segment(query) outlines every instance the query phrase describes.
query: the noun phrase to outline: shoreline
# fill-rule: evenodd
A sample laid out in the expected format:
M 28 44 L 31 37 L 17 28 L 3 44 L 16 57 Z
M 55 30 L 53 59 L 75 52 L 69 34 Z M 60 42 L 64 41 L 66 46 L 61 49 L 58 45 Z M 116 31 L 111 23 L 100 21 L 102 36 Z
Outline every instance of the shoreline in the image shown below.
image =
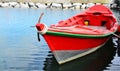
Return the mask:
M 100 4 L 104 5 L 110 8 L 111 8 L 111 5 L 113 5 L 113 6 L 117 4 L 103 3 L 105 4 L 101 3 L 53 3 L 55 2 L 51 3 L 41 3 L 27 2 L 0 2 L 0 8 L 49 8 L 62 9 L 86 9 L 92 6 Z

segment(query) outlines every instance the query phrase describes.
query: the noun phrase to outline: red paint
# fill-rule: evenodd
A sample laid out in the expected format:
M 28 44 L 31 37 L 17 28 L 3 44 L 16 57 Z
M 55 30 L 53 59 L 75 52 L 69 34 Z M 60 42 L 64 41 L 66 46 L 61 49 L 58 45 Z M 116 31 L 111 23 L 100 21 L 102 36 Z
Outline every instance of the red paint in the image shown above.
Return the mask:
M 120 26 L 119 24 L 117 31 L 118 32 L 120 33 Z
M 47 42 L 49 46 L 52 51 L 57 50 L 84 50 L 90 48 L 94 48 L 100 45 L 101 45 L 106 42 L 108 38 L 93 38 L 95 39 L 91 38 L 74 38 L 66 37 L 58 36 L 48 35 L 44 35 L 44 37 Z
M 42 31 L 44 28 L 44 24 L 38 23 L 37 22 L 36 27 L 38 31 Z
M 51 34 L 52 35 L 46 34 L 48 33 L 43 34 L 42 34 L 49 46 L 51 50 L 51 51 L 58 50 L 84 50 L 90 48 L 94 48 L 103 44 L 109 39 L 111 34 L 108 33 L 114 33 L 117 29 L 118 24 L 116 19 L 112 12 L 106 7 L 102 5 L 96 5 L 88 9 L 83 12 L 76 15 L 66 20 L 63 20 L 59 22 L 56 24 L 50 26 L 47 30 L 47 33 L 48 31 L 55 32 L 68 33 L 73 35 L 76 34 L 84 35 L 88 36 L 86 35 L 96 36 L 94 35 L 99 36 L 106 35 L 106 37 L 101 38 L 97 37 L 99 38 L 85 38 L 87 37 L 82 38 L 78 37 L 80 38 L 74 37 L 75 38 L 70 37 L 66 37 L 59 35 L 55 36 Z M 42 31 L 44 26 L 46 25 L 41 24 L 37 24 L 36 27 L 39 30 L 37 31 Z M 104 27 L 107 28 L 103 30 L 99 29 L 96 30 L 96 28 L 90 28 L 90 26 L 97 26 L 98 28 L 100 27 Z M 120 25 L 118 29 L 120 32 Z M 86 22 L 87 21 L 89 22 Z
M 85 26 L 75 25 L 71 27 L 61 27 L 49 28 L 50 31 L 61 32 L 69 33 L 74 34 L 82 34 L 95 35 L 101 35 L 110 33 L 111 32 L 115 30 L 110 31 L 112 30 L 108 30 L 104 27 L 99 27 L 101 26 L 97 27 L 99 26 L 89 26 L 91 27 Z

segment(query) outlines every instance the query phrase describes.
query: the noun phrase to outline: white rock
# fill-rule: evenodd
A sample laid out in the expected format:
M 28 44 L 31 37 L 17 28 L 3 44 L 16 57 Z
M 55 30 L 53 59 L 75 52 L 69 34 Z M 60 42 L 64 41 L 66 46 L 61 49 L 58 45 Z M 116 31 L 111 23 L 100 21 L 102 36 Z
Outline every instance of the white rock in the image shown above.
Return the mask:
M 111 8 L 116 8 L 117 7 L 117 3 L 116 5 L 115 3 L 111 5 Z
M 77 6 L 79 5 L 75 6 L 75 9 L 81 9 L 81 6 Z
M 73 3 L 73 5 L 78 5 L 79 6 L 83 4 L 79 3 Z
M 35 4 L 33 2 L 29 2 L 30 5 L 34 6 Z
M 102 4 L 105 6 L 109 8 L 110 8 L 110 4 Z
M 16 8 L 20 8 L 22 6 L 18 3 L 13 7 Z
M 87 8 L 87 4 L 82 4 L 81 9 L 86 9 Z
M 81 3 L 73 3 L 73 6 L 75 6 L 75 9 L 80 9 L 82 5 Z
M 9 3 L 11 7 L 15 7 L 17 4 L 17 2 L 9 2 Z
M 110 0 L 110 4 L 113 4 L 115 0 Z
M 52 7 L 55 8 L 62 8 L 62 5 L 59 3 L 52 3 Z
M 47 8 L 47 6 L 45 4 L 37 3 L 36 2 L 36 6 L 39 8 Z
M 0 2 L 0 6 L 1 8 L 3 3 L 1 2 Z
M 20 2 L 20 8 L 29 8 L 28 3 L 24 3 Z
M 4 2 L 6 3 L 2 3 L 1 6 L 4 7 L 9 7 L 10 6 L 8 2 Z
M 2 3 L 4 2 L 0 2 L 0 5 L 4 4 Z
M 32 2 L 28 2 L 29 7 L 32 8 L 38 8 L 34 5 L 36 4 Z
M 64 3 L 63 6 L 66 10 L 67 9 L 73 6 L 71 3 Z
M 9 2 L 10 5 L 16 5 L 18 3 L 16 2 Z
M 46 6 L 50 6 L 52 4 L 50 3 L 46 3 Z
M 101 3 L 96 3 L 96 5 L 101 5 Z
M 87 3 L 87 7 L 91 7 L 95 5 L 94 3 Z

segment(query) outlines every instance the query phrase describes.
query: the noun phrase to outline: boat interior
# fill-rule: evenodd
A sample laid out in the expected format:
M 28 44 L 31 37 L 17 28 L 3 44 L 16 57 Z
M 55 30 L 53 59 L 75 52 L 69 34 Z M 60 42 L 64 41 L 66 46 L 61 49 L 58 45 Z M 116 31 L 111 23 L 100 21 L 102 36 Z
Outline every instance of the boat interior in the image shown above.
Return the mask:
M 106 7 L 102 5 L 96 5 L 92 7 L 87 9 L 87 10 L 84 11 L 66 20 L 63 20 L 54 25 L 52 25 L 50 26 L 50 30 L 60 32 L 65 32 L 76 33 L 74 32 L 81 34 L 90 34 L 91 36 L 91 32 L 93 34 L 106 34 L 114 32 L 117 30 L 118 24 L 116 19 L 112 12 Z
M 113 16 L 112 16 L 108 14 L 103 14 L 99 12 L 94 12 L 96 13 L 90 13 L 77 15 L 70 18 L 64 21 L 60 21 L 56 26 L 57 27 L 70 26 L 76 25 L 85 26 L 89 26 L 87 27 L 92 26 L 106 27 L 109 31 L 112 26 L 113 28 L 113 26 L 116 21 Z
M 84 12 L 81 14 L 79 14 L 68 19 L 67 20 L 58 22 L 59 23 L 51 26 L 53 28 L 49 30 L 60 32 L 70 32 L 80 34 L 92 34 L 90 33 L 95 34 L 103 34 L 110 33 L 111 28 L 113 28 L 115 23 L 116 23 L 116 20 L 112 14 L 97 12 L 92 12 L 94 13 L 88 12 Z

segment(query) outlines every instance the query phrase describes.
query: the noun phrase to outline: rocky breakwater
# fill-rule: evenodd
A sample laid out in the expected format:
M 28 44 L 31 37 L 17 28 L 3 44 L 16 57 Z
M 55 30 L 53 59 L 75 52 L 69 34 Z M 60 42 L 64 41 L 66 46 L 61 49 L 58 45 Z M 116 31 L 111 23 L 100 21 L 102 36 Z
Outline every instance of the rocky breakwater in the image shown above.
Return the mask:
M 46 3 L 42 4 L 44 3 L 40 3 L 26 2 L 0 2 L 0 7 L 3 8 L 54 8 L 67 9 L 85 9 L 97 4 L 101 4 L 102 3 Z M 110 4 L 104 4 L 102 5 L 106 5 L 106 6 L 110 7 Z

